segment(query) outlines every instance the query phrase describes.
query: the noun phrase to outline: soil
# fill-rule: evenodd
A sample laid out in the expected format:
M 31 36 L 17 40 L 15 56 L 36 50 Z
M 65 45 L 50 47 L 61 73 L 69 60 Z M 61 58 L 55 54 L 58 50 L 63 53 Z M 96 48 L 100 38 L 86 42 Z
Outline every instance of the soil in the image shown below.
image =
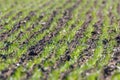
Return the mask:
M 14 74 L 14 73 L 16 70 L 18 66 L 17 65 L 17 64 L 24 65 L 28 62 L 27 61 L 31 60 L 31 59 L 35 57 L 33 56 L 36 56 L 41 53 L 47 43 L 52 40 L 53 37 L 57 35 L 61 28 L 65 26 L 66 22 L 68 22 L 71 18 L 71 14 L 74 8 L 76 8 L 75 4 L 74 6 L 73 6 L 70 8 L 64 11 L 66 12 L 63 13 L 63 17 L 59 19 L 58 23 L 56 27 L 52 32 L 47 35 L 42 38 L 44 39 L 42 39 L 35 45 L 30 47 L 27 52 L 26 54 L 23 54 L 19 61 L 19 62 L 16 63 L 10 66 L 8 70 L 8 68 L 4 70 L 1 71 L 2 75 L 1 73 L 0 78 L 5 79 L 6 79 L 13 74 Z M 33 14 L 34 17 L 33 13 L 31 16 L 27 16 L 25 19 L 25 20 L 29 20 Z M 10 31 L 13 31 L 19 28 L 15 27 L 17 28 Z M 57 13 L 55 11 L 53 16 Z M 48 24 L 50 24 L 49 21 Z M 52 20 L 51 18 L 50 21 Z
M 96 0 L 94 2 L 94 6 L 90 8 L 86 14 L 86 18 L 81 26 L 78 31 L 76 31 L 74 38 L 69 42 L 65 41 L 64 37 L 57 42 L 58 44 L 62 43 L 67 42 L 68 46 L 64 53 L 57 58 L 57 59 L 54 63 L 50 60 L 53 58 L 57 55 L 55 50 L 54 52 L 54 50 L 49 53 L 49 55 L 44 58 L 41 62 L 37 64 L 33 64 L 29 69 L 20 73 L 24 73 L 24 76 L 21 77 L 22 80 L 30 79 L 32 75 L 33 75 L 36 68 L 40 69 L 41 72 L 43 76 L 40 77 L 41 80 L 49 80 L 50 74 L 49 76 L 50 73 L 55 71 L 55 70 L 59 69 L 72 59 L 71 56 L 73 51 L 80 45 L 81 45 L 80 40 L 84 38 L 85 37 L 85 33 L 84 33 L 89 25 L 91 24 L 93 19 L 94 19 L 92 11 L 94 7 L 98 7 L 98 1 Z M 0 79 L 5 80 L 7 80 L 9 77 L 14 75 L 18 68 L 22 66 L 26 69 L 27 69 L 27 63 L 37 58 L 41 57 L 41 55 L 47 44 L 52 44 L 52 39 L 58 35 L 60 31 L 64 29 L 69 21 L 72 21 L 73 17 L 73 12 L 78 6 L 83 1 L 81 0 L 76 0 L 73 5 L 69 8 L 68 8 L 62 13 L 62 17 L 58 19 L 57 24 L 53 30 L 48 33 L 34 45 L 29 47 L 25 53 L 20 56 L 15 63 L 11 64 L 7 67 L 4 69 L 0 71 Z M 79 68 L 83 65 L 89 60 L 93 57 L 94 53 L 101 36 L 103 29 L 101 28 L 105 27 L 104 22 L 104 16 L 102 9 L 106 7 L 107 1 L 103 0 L 101 4 L 102 5 L 99 5 L 99 9 L 96 14 L 98 20 L 91 26 L 95 28 L 94 29 L 91 33 L 91 37 L 87 39 L 86 40 L 85 42 L 86 48 L 81 51 L 83 52 L 78 53 L 79 55 L 76 61 L 72 64 L 64 72 L 60 73 L 59 78 L 61 80 L 66 80 L 70 73 Z M 49 29 L 55 18 L 60 12 L 60 9 L 64 7 L 67 3 L 73 2 L 73 0 L 66 0 L 65 5 L 64 3 L 62 7 L 57 7 L 55 10 L 51 11 L 50 17 L 49 17 L 47 21 L 42 24 L 38 23 L 46 16 L 45 12 L 42 12 L 39 16 L 29 28 L 27 28 L 27 31 L 31 33 L 29 37 L 25 40 L 24 41 L 19 43 L 20 50 L 24 45 L 27 45 L 32 39 Z M 4 32 L 0 34 L 0 41 L 4 43 L 5 46 L 2 48 L 0 48 L 0 50 L 7 51 L 8 51 L 10 46 L 20 40 L 24 34 L 27 34 L 24 32 L 20 31 L 20 32 L 16 37 L 16 39 L 11 42 L 7 40 L 8 38 L 22 27 L 26 25 L 33 17 L 36 17 L 37 12 L 45 6 L 49 5 L 51 1 L 49 1 L 38 9 L 29 12 L 29 14 L 22 19 L 15 23 L 11 29 Z M 119 69 L 120 59 L 120 36 L 119 34 L 113 39 L 115 40 L 117 45 L 115 45 L 111 54 L 111 57 L 108 63 L 109 64 L 104 65 L 100 74 L 100 78 L 103 80 L 110 80 L 111 78 L 115 73 L 115 71 Z M 118 22 L 118 26 L 120 26 L 120 19 L 117 18 L 111 10 L 115 7 L 111 7 L 108 9 L 108 13 L 107 15 L 109 18 L 109 25 L 112 26 L 116 23 L 116 20 Z M 0 54 L 0 59 L 2 59 L 0 62 L 4 62 L 6 60 L 14 57 L 16 53 L 15 50 L 12 53 L 8 54 Z M 107 48 L 109 43 L 112 39 L 113 37 L 108 38 L 104 38 L 102 41 L 103 46 L 104 50 L 102 54 L 103 55 L 105 55 L 106 49 Z M 97 70 L 95 63 L 95 66 L 91 68 L 80 73 L 80 76 L 84 77 L 88 74 L 95 73 L 93 72 Z M 19 11 L 15 16 L 13 16 L 11 20 L 15 21 L 23 15 L 23 11 Z M 10 15 L 14 13 L 15 12 L 10 11 L 10 12 L 1 18 L 0 21 L 4 18 L 7 20 Z M 8 26 L 9 22 L 5 22 L 4 24 L 0 23 L 0 30 L 4 29 L 4 26 Z M 108 32 L 110 34 L 116 34 L 117 30 L 114 29 L 113 30 L 111 26 Z M 35 32 L 31 31 L 38 25 L 42 25 L 42 28 Z M 118 2 L 116 11 L 119 15 L 120 13 L 120 3 L 119 4 Z M 72 24 L 70 27 L 70 31 L 71 30 L 77 26 L 76 24 Z M 44 65 L 47 60 L 51 65 L 47 66 L 47 69 Z M 101 58 L 96 61 L 97 64 Z M 88 4 L 91 1 L 87 1 Z M 14 4 L 13 6 L 10 7 L 14 7 Z

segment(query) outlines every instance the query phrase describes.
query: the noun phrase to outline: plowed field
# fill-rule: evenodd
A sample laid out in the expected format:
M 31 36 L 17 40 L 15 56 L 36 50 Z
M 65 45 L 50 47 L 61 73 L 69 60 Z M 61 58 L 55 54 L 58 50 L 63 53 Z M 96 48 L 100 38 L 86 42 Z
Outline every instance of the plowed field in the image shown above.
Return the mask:
M 0 0 L 0 80 L 120 80 L 120 0 Z

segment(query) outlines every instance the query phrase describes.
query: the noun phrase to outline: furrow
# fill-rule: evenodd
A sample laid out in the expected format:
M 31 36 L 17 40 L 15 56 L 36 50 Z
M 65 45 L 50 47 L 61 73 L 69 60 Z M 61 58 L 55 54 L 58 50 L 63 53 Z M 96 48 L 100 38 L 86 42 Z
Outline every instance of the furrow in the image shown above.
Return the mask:
M 40 54 L 40 52 L 48 41 L 53 37 L 55 36 L 53 35 L 57 35 L 60 29 L 65 25 L 68 20 L 70 20 L 70 16 L 73 8 L 70 9 L 67 10 L 67 12 L 66 10 L 62 18 L 60 19 L 59 20 L 58 24 L 55 30 L 48 35 L 46 36 L 41 40 L 34 46 L 31 47 L 31 49 L 30 47 L 28 51 L 25 55 L 24 54 L 20 60 L 19 64 L 21 64 L 21 60 L 23 65 L 25 60 L 22 58 L 25 56 L 27 57 L 24 59 L 28 60 L 27 59 L 29 60 L 30 57 L 28 56 L 32 56 L 36 55 L 36 50 L 38 54 L 39 52 Z M 3 77 L 5 78 L 5 74 Z M 11 72 L 9 75 L 12 74 Z M 40 46 L 43 45 L 42 47 Z M 75 7 L 74 5 L 73 7 Z M 13 68 L 12 70 L 14 70 Z M 44 42 L 45 42 L 45 43 L 44 44 Z M 33 49 L 33 47 L 34 47 L 34 48 Z M 41 49 L 40 50 L 40 48 L 41 48 Z M 6 76 L 7 78 L 7 75 Z

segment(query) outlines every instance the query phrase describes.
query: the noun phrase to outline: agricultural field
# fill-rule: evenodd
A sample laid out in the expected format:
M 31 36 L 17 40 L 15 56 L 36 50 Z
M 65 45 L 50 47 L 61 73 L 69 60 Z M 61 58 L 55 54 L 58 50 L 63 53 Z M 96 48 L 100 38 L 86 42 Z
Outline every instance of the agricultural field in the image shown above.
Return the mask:
M 0 80 L 120 80 L 120 0 L 0 0 Z

